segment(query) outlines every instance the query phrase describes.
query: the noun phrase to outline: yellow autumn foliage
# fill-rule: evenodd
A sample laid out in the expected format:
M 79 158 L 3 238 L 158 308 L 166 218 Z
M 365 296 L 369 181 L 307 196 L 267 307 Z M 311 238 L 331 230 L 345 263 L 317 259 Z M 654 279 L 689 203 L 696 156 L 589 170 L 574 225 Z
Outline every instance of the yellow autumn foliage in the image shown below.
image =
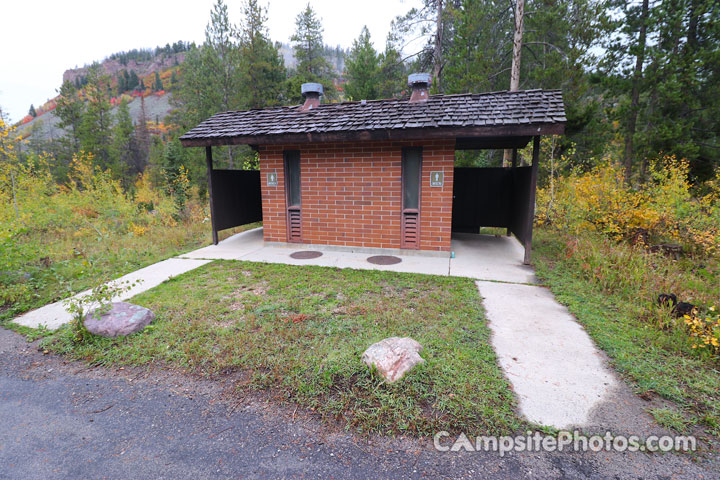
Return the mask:
M 621 166 L 608 160 L 586 173 L 575 173 L 556 179 L 552 195 L 549 188 L 539 189 L 537 197 L 537 222 L 542 225 L 549 225 L 570 233 L 577 234 L 589 231 L 601 233 L 617 241 L 648 238 L 652 243 L 676 243 L 682 245 L 686 251 L 714 255 L 720 253 L 720 180 L 716 179 L 707 186 L 711 193 L 696 199 L 689 181 L 689 166 L 687 161 L 669 155 L 650 163 L 650 179 L 644 186 L 632 188 L 625 185 Z

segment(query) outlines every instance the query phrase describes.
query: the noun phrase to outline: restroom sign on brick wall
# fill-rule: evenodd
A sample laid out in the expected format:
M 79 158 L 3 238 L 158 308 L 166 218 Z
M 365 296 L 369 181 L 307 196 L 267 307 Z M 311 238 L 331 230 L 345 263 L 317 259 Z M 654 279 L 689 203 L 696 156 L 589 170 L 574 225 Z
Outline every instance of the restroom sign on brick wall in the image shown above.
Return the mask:
M 442 187 L 444 183 L 444 172 L 440 171 L 434 171 L 430 172 L 430 186 L 433 187 Z
M 270 186 L 277 186 L 278 184 L 278 180 L 277 173 L 273 172 L 271 172 L 267 174 L 267 185 Z

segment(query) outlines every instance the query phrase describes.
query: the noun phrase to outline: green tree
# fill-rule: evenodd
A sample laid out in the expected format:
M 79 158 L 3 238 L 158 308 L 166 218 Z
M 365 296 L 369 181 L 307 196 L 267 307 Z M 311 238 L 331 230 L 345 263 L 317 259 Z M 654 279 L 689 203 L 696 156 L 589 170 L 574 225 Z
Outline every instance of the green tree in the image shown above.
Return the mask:
M 623 158 L 626 178 L 645 181 L 649 159 L 661 154 L 671 154 L 690 160 L 692 175 L 701 180 L 708 178 L 720 163 L 720 102 L 717 92 L 720 87 L 720 15 L 720 3 L 712 0 L 659 0 L 628 3 L 612 0 L 610 6 L 614 14 L 600 70 L 609 95 L 613 97 L 612 119 L 617 121 L 624 145 Z
M 134 176 L 142 172 L 144 165 L 137 163 L 137 147 L 135 141 L 134 133 L 135 129 L 129 111 L 128 102 L 125 100 L 119 104 L 115 113 L 115 122 L 112 133 L 112 156 L 119 162 L 118 167 L 119 173 L 123 174 L 123 178 L 125 185 L 130 184 Z
M 88 83 L 85 87 L 85 91 L 87 106 L 80 125 L 80 145 L 82 149 L 95 155 L 96 162 L 102 169 L 111 169 L 115 174 L 119 174 L 119 166 L 112 154 L 112 124 L 111 105 L 109 100 L 107 87 L 109 83 L 109 77 L 101 74 L 99 63 L 91 66 L 88 72 Z
M 218 0 L 213 7 L 205 33 L 205 42 L 201 47 L 190 50 L 180 67 L 182 82 L 173 99 L 179 110 L 178 123 L 184 128 L 190 128 L 218 112 L 238 109 L 241 104 L 242 93 L 240 56 L 234 27 L 230 22 L 226 6 L 223 0 Z
M 56 104 L 55 114 L 60 118 L 59 126 L 68 134 L 60 140 L 72 152 L 77 152 L 80 147 L 81 124 L 85 109 L 85 105 L 83 101 L 79 96 L 76 88 L 71 82 L 66 80 L 61 86 Z
M 239 38 L 241 65 L 241 83 L 244 87 L 242 102 L 244 108 L 260 108 L 278 104 L 281 98 L 283 85 L 286 75 L 284 64 L 277 48 L 270 40 L 266 25 L 267 19 L 267 9 L 260 6 L 257 0 L 246 0 L 242 8 L 243 17 L 238 32 Z
M 135 71 L 131 70 L 128 77 L 127 86 L 127 90 L 135 90 L 140 88 L 140 80 Z
M 603 64 L 612 92 L 621 97 L 628 93 L 629 103 L 621 102 L 621 106 L 614 112 L 624 126 L 624 150 L 623 157 L 625 181 L 630 182 L 635 156 L 635 140 L 638 116 L 640 112 L 640 94 L 647 84 L 644 80 L 644 72 L 647 47 L 648 30 L 651 26 L 651 15 L 655 17 L 655 12 L 651 10 L 649 0 L 643 0 L 638 4 L 611 0 L 608 5 L 623 17 L 616 17 L 610 24 L 613 31 L 606 41 L 606 53 Z
M 171 74 L 170 80 L 170 84 L 169 89 L 172 90 L 176 87 L 178 82 L 177 77 L 176 71 L 174 69 Z
M 574 144 L 578 153 L 574 158 L 587 159 L 601 154 L 608 140 L 609 130 L 602 111 L 601 90 L 593 86 L 589 72 L 598 60 L 591 54 L 601 38 L 605 23 L 604 0 L 563 0 L 552 2 L 541 0 L 526 0 L 520 81 L 520 89 L 542 88 L 563 90 L 568 122 L 566 127 L 567 141 L 560 142 L 559 151 Z M 452 32 L 452 43 L 446 50 L 443 69 L 443 89 L 445 93 L 460 93 L 505 90 L 509 89 L 514 26 L 514 12 L 512 4 L 498 0 L 462 0 L 447 7 L 446 14 L 453 22 L 445 31 Z
M 391 31 L 387 38 L 385 50 L 379 56 L 379 98 L 396 98 L 400 97 L 407 87 L 407 67 L 400 53 L 400 49 L 397 45 L 397 39 Z
M 129 79 L 127 71 L 124 70 L 116 75 L 117 91 L 118 96 L 124 92 L 128 90 L 128 79 Z
M 351 100 L 372 99 L 377 99 L 380 93 L 380 68 L 378 55 L 372 44 L 369 30 L 364 26 L 359 37 L 354 42 L 351 50 L 346 62 L 347 82 L 345 85 L 345 93 Z
M 642 92 L 638 104 L 639 114 L 638 123 L 642 125 L 635 139 L 639 144 L 637 149 L 643 160 L 640 173 L 645 178 L 648 164 L 647 159 L 663 152 L 690 160 L 693 175 L 701 180 L 711 177 L 716 167 L 720 166 L 720 101 L 718 94 L 720 87 L 720 3 L 712 0 L 663 0 L 656 4 L 655 20 L 651 19 L 658 40 L 649 49 L 648 62 L 645 73 L 646 106 L 642 107 Z
M 29 115 L 33 117 L 33 118 L 37 117 L 37 114 L 33 104 L 31 104 L 29 111 Z
M 294 54 L 297 63 L 295 73 L 288 83 L 287 96 L 293 100 L 301 100 L 299 84 L 309 82 L 317 82 L 322 84 L 324 88 L 324 95 L 328 98 L 334 98 L 335 94 L 332 67 L 324 56 L 323 29 L 321 22 L 308 2 L 304 10 L 299 13 L 296 18 L 296 29 L 291 38 Z
M 153 91 L 160 91 L 164 89 L 163 84 L 158 72 L 156 70 L 154 77 L 153 87 Z
M 180 65 L 181 79 L 180 85 L 174 94 L 172 101 L 177 110 L 171 119 L 183 129 L 191 128 L 218 112 L 241 109 L 246 88 L 243 84 L 242 63 L 236 29 L 230 22 L 226 4 L 221 0 L 217 0 L 210 14 L 210 19 L 205 32 L 205 42 L 201 47 L 192 49 L 187 53 L 185 61 Z M 217 151 L 218 162 L 224 155 L 228 168 L 234 168 L 237 163 L 235 157 L 236 148 L 231 147 Z
M 135 127 L 134 138 L 134 143 L 136 150 L 134 158 L 134 164 L 138 170 L 142 171 L 148 165 L 151 147 L 151 139 L 147 123 L 147 119 L 144 96 L 140 96 L 140 114 Z
M 323 28 L 320 20 L 316 15 L 309 2 L 305 9 L 296 16 L 296 31 L 291 37 L 295 58 L 297 62 L 297 69 L 298 73 L 319 79 L 327 75 L 330 65 L 324 57 Z

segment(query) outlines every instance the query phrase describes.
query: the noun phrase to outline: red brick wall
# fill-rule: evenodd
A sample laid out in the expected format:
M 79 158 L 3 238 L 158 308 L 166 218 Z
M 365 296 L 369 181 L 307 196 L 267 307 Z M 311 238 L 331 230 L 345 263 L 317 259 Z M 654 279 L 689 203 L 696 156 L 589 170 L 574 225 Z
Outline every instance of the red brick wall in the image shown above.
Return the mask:
M 262 191 L 264 236 L 266 241 L 287 242 L 283 150 L 301 150 L 301 190 L 303 243 L 314 244 L 387 248 L 401 248 L 401 151 L 404 146 L 423 146 L 420 223 L 420 250 L 450 251 L 454 153 L 454 140 L 433 140 L 422 142 L 370 142 L 272 146 L 260 146 L 260 162 Z M 444 171 L 444 187 L 430 187 L 430 171 Z M 277 173 L 278 183 L 277 187 L 267 187 L 267 175 L 270 171 Z

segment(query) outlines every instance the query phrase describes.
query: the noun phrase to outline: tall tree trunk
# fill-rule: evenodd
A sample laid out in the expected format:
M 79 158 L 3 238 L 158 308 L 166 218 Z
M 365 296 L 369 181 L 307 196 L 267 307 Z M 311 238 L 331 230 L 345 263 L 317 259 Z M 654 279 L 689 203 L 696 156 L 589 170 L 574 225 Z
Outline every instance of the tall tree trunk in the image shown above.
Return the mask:
M 642 78 L 646 43 L 647 27 L 647 21 L 649 14 L 649 0 L 643 0 L 640 21 L 640 27 L 638 41 L 638 50 L 632 80 L 631 104 L 627 122 L 627 130 L 625 138 L 624 163 L 624 177 L 626 184 L 630 184 L 634 152 L 634 137 L 636 130 L 636 126 L 639 107 L 640 85 Z
M 434 50 L 433 57 L 433 82 L 439 90 L 440 87 L 440 79 L 442 67 L 442 57 L 443 31 L 443 0 L 438 0 L 436 23 L 436 29 Z
M 524 0 L 516 0 L 515 23 L 515 28 L 513 42 L 513 52 L 511 70 L 510 87 L 510 91 L 516 91 L 519 89 L 520 77 L 520 67 L 521 59 L 524 18 Z M 512 159 L 512 149 L 505 149 L 503 159 L 503 167 L 509 167 Z
M 524 0 L 517 0 L 515 16 L 515 29 L 513 41 L 513 53 L 511 70 L 510 91 L 515 91 L 519 89 L 521 56 L 524 19 Z

